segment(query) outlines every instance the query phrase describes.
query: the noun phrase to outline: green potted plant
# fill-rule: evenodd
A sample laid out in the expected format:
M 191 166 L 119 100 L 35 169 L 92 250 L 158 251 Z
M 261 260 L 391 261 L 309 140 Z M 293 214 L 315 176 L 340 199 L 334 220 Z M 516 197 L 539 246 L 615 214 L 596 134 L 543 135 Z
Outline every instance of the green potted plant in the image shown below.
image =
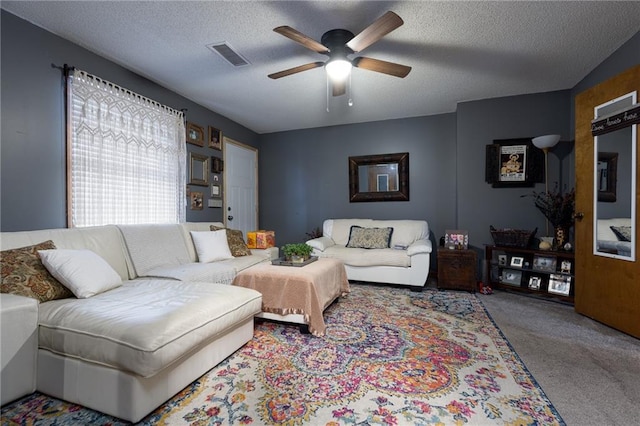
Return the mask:
M 286 244 L 282 247 L 282 250 L 286 260 L 293 262 L 302 263 L 309 258 L 313 248 L 305 243 L 292 243 Z

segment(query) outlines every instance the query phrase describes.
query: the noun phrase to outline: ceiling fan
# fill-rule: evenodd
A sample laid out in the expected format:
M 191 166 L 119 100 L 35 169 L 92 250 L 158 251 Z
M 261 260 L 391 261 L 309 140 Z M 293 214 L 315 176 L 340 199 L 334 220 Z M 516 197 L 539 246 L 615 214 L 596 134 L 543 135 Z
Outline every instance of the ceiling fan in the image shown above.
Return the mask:
M 390 32 L 404 24 L 403 20 L 392 11 L 388 11 L 362 31 L 356 36 L 350 31 L 343 29 L 333 29 L 324 33 L 319 42 L 288 26 L 281 26 L 274 29 L 274 31 L 318 53 L 328 55 L 329 59 L 325 62 L 319 61 L 302 65 L 268 75 L 272 79 L 277 79 L 301 72 L 324 66 L 332 82 L 332 96 L 342 96 L 346 91 L 346 82 L 352 66 L 397 77 L 404 78 L 410 73 L 411 67 L 399 64 L 361 56 L 351 59 L 347 56 L 363 50 L 379 40 Z

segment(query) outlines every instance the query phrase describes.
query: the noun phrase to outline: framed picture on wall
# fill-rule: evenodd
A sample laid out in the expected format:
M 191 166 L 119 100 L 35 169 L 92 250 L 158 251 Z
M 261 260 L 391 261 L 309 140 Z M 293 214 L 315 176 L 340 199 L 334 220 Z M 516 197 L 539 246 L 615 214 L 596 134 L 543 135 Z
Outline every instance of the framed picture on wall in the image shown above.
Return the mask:
M 544 182 L 544 155 L 542 151 L 534 147 L 530 138 L 519 138 L 521 139 L 494 140 L 493 144 L 486 145 L 485 172 L 485 182 L 492 184 L 493 188 L 502 187 L 532 187 L 535 183 Z
M 211 167 L 211 172 L 214 173 L 222 173 L 223 171 L 223 161 L 222 159 L 218 157 L 212 156 L 211 159 L 212 160 Z
M 205 140 L 204 128 L 196 124 L 191 122 L 186 122 L 186 142 L 197 146 L 204 147 L 204 138 Z
M 218 150 L 222 150 L 222 131 L 211 126 L 208 126 L 208 147 Z
M 191 210 L 203 210 L 203 193 L 198 191 L 192 191 L 190 195 L 190 206 Z

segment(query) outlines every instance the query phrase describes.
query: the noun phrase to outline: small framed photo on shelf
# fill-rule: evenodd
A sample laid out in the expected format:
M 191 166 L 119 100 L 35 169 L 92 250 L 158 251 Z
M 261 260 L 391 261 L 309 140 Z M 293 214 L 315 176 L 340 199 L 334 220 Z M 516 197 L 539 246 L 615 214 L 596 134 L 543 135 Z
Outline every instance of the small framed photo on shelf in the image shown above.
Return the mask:
M 566 275 L 551 274 L 549 280 L 548 291 L 549 293 L 567 296 L 570 294 L 571 282 L 571 277 Z
M 534 290 L 539 290 L 541 285 L 541 277 L 537 276 L 531 276 L 529 279 L 528 288 Z
M 516 267 L 521 268 L 523 267 L 524 258 L 522 257 L 517 257 L 515 256 L 511 258 L 510 266 L 512 267 Z
M 513 270 L 507 269 L 502 271 L 502 276 L 501 283 L 516 286 L 520 286 L 522 279 L 522 271 L 518 270 Z
M 501 266 L 507 266 L 507 255 L 503 254 L 499 255 L 498 256 L 498 265 Z
M 533 270 L 537 271 L 546 272 L 556 272 L 557 258 L 554 256 L 545 256 L 535 255 L 533 261 Z
M 222 134 L 221 130 L 215 128 L 209 125 L 208 130 L 209 136 L 208 143 L 208 147 L 211 148 L 218 150 L 222 150 Z
M 451 249 L 468 249 L 468 231 L 464 230 L 445 230 L 445 247 Z
M 567 260 L 563 260 L 561 263 L 561 271 L 562 273 L 571 274 L 572 264 L 571 266 L 571 261 Z

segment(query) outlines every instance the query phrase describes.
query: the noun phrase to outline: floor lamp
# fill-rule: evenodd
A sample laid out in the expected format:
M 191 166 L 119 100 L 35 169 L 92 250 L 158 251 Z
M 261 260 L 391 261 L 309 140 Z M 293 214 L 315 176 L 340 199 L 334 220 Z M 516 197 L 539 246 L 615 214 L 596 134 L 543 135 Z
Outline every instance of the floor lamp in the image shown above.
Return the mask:
M 545 191 L 548 195 L 548 151 L 558 143 L 560 139 L 560 135 L 553 134 L 551 135 L 546 135 L 533 138 L 532 142 L 536 147 L 540 149 L 544 152 L 545 162 Z M 549 236 L 549 221 L 545 217 L 546 225 L 546 235 Z

